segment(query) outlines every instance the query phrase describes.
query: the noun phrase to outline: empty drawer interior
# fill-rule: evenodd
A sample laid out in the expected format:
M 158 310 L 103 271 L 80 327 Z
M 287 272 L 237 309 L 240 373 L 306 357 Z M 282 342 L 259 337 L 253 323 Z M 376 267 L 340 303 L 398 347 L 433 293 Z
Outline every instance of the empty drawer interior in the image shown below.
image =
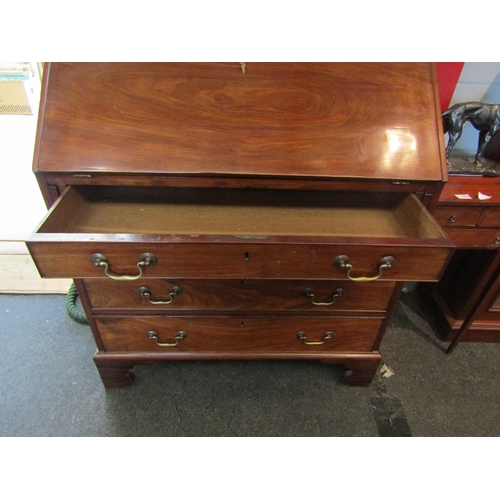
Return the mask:
M 403 193 L 349 193 L 306 191 L 286 191 L 239 189 L 206 189 L 77 186 L 67 188 L 61 198 L 38 229 L 38 233 L 127 234 L 152 234 L 262 236 L 318 236 L 416 238 L 446 238 L 442 230 L 414 195 Z

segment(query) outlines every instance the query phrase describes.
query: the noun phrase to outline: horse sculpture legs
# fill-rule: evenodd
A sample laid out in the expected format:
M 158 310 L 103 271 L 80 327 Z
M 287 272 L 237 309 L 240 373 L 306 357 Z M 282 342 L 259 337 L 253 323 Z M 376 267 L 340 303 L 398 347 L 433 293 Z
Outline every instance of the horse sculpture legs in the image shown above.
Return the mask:
M 448 144 L 446 148 L 446 158 L 448 159 L 451 151 L 461 136 L 463 127 L 466 122 L 470 121 L 474 128 L 479 131 L 478 146 L 474 163 L 477 165 L 491 139 L 500 129 L 500 106 L 476 102 L 471 102 L 454 105 L 442 114 L 444 133 L 448 133 L 449 137 Z

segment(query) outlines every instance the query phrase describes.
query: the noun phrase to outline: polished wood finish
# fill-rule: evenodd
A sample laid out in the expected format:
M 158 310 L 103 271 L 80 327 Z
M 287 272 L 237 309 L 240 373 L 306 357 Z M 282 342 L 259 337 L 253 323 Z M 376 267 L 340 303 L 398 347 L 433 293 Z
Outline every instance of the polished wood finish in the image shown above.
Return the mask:
M 383 358 L 379 352 L 359 353 L 330 353 L 326 359 L 322 353 L 303 352 L 299 353 L 277 351 L 273 353 L 223 353 L 185 352 L 169 353 L 147 352 L 143 353 L 131 352 L 121 352 L 115 353 L 97 352 L 94 357 L 94 361 L 104 384 L 106 388 L 121 388 L 128 387 L 134 382 L 134 375 L 131 371 L 136 364 L 155 364 L 167 361 L 212 360 L 305 360 L 317 360 L 326 365 L 341 365 L 345 368 L 344 375 L 344 380 L 347 385 L 354 386 L 370 386 Z
M 394 256 L 397 264 L 384 272 L 381 280 L 436 281 L 449 257 L 452 244 L 430 215 L 413 195 L 365 194 L 296 193 L 268 191 L 230 191 L 231 196 L 224 196 L 225 191 L 205 192 L 183 190 L 179 192 L 153 191 L 146 202 L 149 191 L 123 191 L 68 188 L 27 244 L 42 277 L 104 277 L 103 270 L 90 262 L 90 255 L 97 253 L 106 255 L 115 274 L 134 274 L 142 253 L 153 253 L 158 259 L 158 263 L 145 269 L 146 277 L 209 277 L 260 278 L 264 269 L 266 278 L 299 279 L 306 276 L 312 279 L 346 279 L 346 270 L 332 265 L 335 257 L 346 254 L 350 259 L 356 276 L 377 276 L 379 261 L 386 256 Z M 54 258 L 58 251 L 65 255 L 64 259 Z M 84 198 L 90 194 L 95 199 Z
M 432 306 L 439 330 L 443 338 L 452 342 L 447 352 L 452 352 L 459 341 L 488 342 L 500 342 L 500 316 L 496 302 L 497 298 L 495 276 L 499 274 L 500 234 L 500 178 L 491 177 L 461 176 L 452 176 L 441 194 L 435 214 L 436 219 L 458 247 L 433 295 Z M 471 199 L 458 199 L 456 194 L 469 194 Z M 478 193 L 486 195 L 489 199 L 479 200 Z
M 459 229 L 455 228 L 451 229 L 446 229 L 447 234 L 458 248 L 481 249 L 487 248 L 485 249 L 495 250 L 499 248 L 500 242 L 500 233 L 499 229 L 480 229 L 476 226 L 473 233 L 465 230 L 465 227 Z
M 439 162 L 442 150 L 439 112 L 437 108 L 435 72 L 430 64 L 379 63 L 249 63 L 244 75 L 238 63 L 140 63 L 59 63 L 48 65 L 42 98 L 41 119 L 35 162 L 35 172 L 96 172 L 200 175 L 286 177 L 429 180 L 440 181 L 446 177 L 445 164 Z
M 483 208 L 500 203 L 500 177 L 464 176 L 451 176 L 443 189 L 439 198 L 439 206 L 450 204 L 457 207 L 478 207 Z M 458 194 L 469 194 L 472 199 L 460 199 L 455 196 Z M 480 192 L 492 198 L 486 200 L 480 200 L 477 196 Z
M 331 244 L 312 243 L 298 244 L 248 243 L 239 241 L 231 243 L 213 243 L 200 241 L 189 243 L 172 243 L 168 240 L 148 243 L 106 243 L 50 242 L 30 241 L 28 246 L 42 277 L 55 278 L 73 277 L 84 278 L 105 278 L 104 270 L 90 263 L 90 256 L 97 252 L 103 254 L 110 260 L 112 272 L 118 275 L 137 275 L 137 262 L 144 253 L 153 253 L 158 259 L 158 264 L 145 268 L 144 277 L 173 277 L 239 278 L 243 279 L 261 278 L 263 269 L 268 278 L 285 279 L 346 279 L 347 273 L 345 269 L 334 267 L 333 262 L 336 257 L 344 254 L 349 257 L 354 268 L 353 277 L 372 277 L 378 275 L 379 263 L 385 256 L 395 256 L 396 266 L 383 271 L 380 280 L 399 281 L 437 281 L 449 259 L 452 248 L 447 240 L 442 241 L 444 247 L 438 247 L 436 242 L 416 247 L 391 244 L 364 244 L 360 241 Z M 57 257 L 64 254 L 64 258 Z
M 478 224 L 481 227 L 491 227 L 496 228 L 500 227 L 500 207 L 492 207 L 484 209 L 482 217 Z
M 447 351 L 450 355 L 454 350 L 459 342 L 466 340 L 472 341 L 491 342 L 500 342 L 500 326 L 498 314 L 496 310 L 500 293 L 500 252 L 495 252 L 495 256 L 491 264 L 490 268 L 495 270 L 488 273 L 487 277 L 493 276 L 488 281 L 478 292 L 476 301 L 466 312 L 466 316 L 453 337 Z M 487 316 L 489 311 L 492 311 L 493 318 Z
M 438 281 L 455 245 L 431 216 L 447 177 L 434 65 L 389 63 L 247 63 L 245 74 L 238 63 L 160 64 L 51 63 L 45 73 L 33 169 L 50 212 L 27 243 L 42 277 L 75 277 L 98 349 L 94 359 L 105 387 L 126 387 L 133 382 L 129 372 L 135 364 L 190 359 L 308 359 L 345 366 L 348 385 L 369 385 L 381 361 L 380 344 L 405 281 Z M 143 267 L 144 274 L 135 281 L 113 281 L 89 260 L 93 254 L 104 254 L 108 260 L 108 273 L 138 277 L 138 264 L 143 253 L 154 253 L 158 263 Z M 169 304 L 151 304 L 137 289 L 147 285 L 153 298 L 169 300 L 173 285 L 183 289 Z M 345 291 L 329 306 L 315 306 L 303 290 L 310 289 L 318 302 L 329 302 L 339 286 Z M 334 267 L 336 256 L 348 255 L 353 269 Z M 389 268 L 380 267 L 380 260 L 391 255 L 397 262 Z M 366 283 L 348 279 L 359 277 L 375 279 Z M 188 336 L 176 341 L 179 330 Z M 157 337 L 146 335 L 155 329 Z
M 170 315 L 166 318 L 156 317 L 100 317 L 96 320 L 106 351 L 199 352 L 225 352 L 234 353 L 279 351 L 284 352 L 370 352 L 382 323 L 381 318 L 312 318 L 308 316 L 242 316 L 178 317 Z M 187 336 L 173 347 L 162 347 L 148 337 L 147 332 L 154 329 L 158 334 L 158 342 L 172 344 L 179 330 L 186 332 Z M 332 338 L 319 345 L 307 345 L 297 338 L 297 333 L 304 332 L 308 341 L 316 342 L 323 341 L 325 333 L 332 331 Z
M 63 194 L 67 186 L 75 185 L 90 186 L 100 186 L 113 185 L 117 186 L 170 187 L 182 188 L 191 187 L 215 189 L 291 189 L 296 190 L 342 192 L 351 191 L 397 193 L 407 193 L 410 185 L 409 181 L 357 179 L 343 178 L 313 179 L 306 177 L 286 177 L 285 179 L 261 177 L 234 177 L 226 178 L 218 176 L 201 175 L 196 177 L 181 175 L 146 174 L 130 175 L 113 174 L 98 172 L 80 174 L 51 173 L 35 174 L 48 208 Z M 428 210 L 433 211 L 445 183 L 439 182 L 411 181 L 411 189 Z
M 433 214 L 437 222 L 448 229 L 455 227 L 467 226 L 474 227 L 477 223 L 482 214 L 483 209 L 479 207 L 460 207 L 444 205 L 440 205 L 436 209 Z
M 377 372 L 382 360 L 380 353 L 372 352 L 374 353 L 350 356 L 343 360 L 342 363 L 345 368 L 344 377 L 344 381 L 347 385 L 354 386 L 369 386 Z M 322 361 L 323 363 L 328 364 L 328 361 Z
M 130 386 L 135 380 L 135 376 L 132 371 L 135 364 L 115 357 L 111 358 L 105 358 L 97 355 L 93 358 L 102 381 L 106 388 L 125 388 Z
M 394 283 L 389 281 L 366 283 L 361 287 L 355 283 L 347 280 L 332 281 L 328 280 L 310 280 L 200 279 L 171 280 L 159 279 L 142 279 L 140 284 L 132 282 L 113 282 L 109 280 L 93 279 L 85 280 L 85 286 L 89 295 L 92 309 L 99 309 L 102 315 L 107 309 L 110 314 L 134 308 L 138 314 L 140 309 L 146 314 L 170 311 L 195 313 L 199 311 L 224 311 L 228 313 L 244 310 L 247 314 L 251 311 L 281 311 L 286 314 L 307 313 L 316 314 L 329 314 L 333 311 L 348 313 L 352 311 L 359 311 L 385 313 L 393 291 Z M 170 304 L 153 304 L 138 292 L 140 287 L 148 287 L 154 300 L 168 300 L 170 291 L 175 287 L 181 287 L 182 293 L 176 296 Z M 334 303 L 328 306 L 314 305 L 305 290 L 312 291 L 316 302 L 329 303 L 340 288 L 341 296 L 336 297 Z

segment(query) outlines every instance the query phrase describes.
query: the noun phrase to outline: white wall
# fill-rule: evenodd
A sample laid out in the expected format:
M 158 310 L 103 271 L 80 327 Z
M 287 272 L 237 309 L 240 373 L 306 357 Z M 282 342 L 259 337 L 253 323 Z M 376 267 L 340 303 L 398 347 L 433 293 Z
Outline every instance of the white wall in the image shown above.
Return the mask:
M 11 240 L 21 240 L 36 227 L 46 212 L 46 208 L 32 170 L 32 164 L 36 130 L 38 109 L 40 97 L 40 78 L 37 73 L 33 78 L 25 83 L 27 93 L 34 115 L 0 115 L 0 241 Z
M 476 101 L 494 104 L 500 103 L 500 62 L 470 62 L 464 64 L 459 80 L 450 103 L 451 106 L 457 103 Z M 474 156 L 477 150 L 478 140 L 478 133 L 469 122 L 464 126 L 462 135 L 453 150 L 453 154 Z

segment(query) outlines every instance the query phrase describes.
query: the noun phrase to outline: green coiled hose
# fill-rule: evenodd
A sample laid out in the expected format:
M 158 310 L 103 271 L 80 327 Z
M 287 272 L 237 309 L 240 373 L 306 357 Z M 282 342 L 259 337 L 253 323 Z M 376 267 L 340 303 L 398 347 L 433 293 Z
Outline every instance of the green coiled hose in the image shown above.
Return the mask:
M 68 313 L 71 318 L 80 323 L 88 324 L 87 318 L 84 312 L 76 308 L 75 303 L 78 295 L 75 283 L 73 282 L 70 288 L 66 298 L 66 308 Z

